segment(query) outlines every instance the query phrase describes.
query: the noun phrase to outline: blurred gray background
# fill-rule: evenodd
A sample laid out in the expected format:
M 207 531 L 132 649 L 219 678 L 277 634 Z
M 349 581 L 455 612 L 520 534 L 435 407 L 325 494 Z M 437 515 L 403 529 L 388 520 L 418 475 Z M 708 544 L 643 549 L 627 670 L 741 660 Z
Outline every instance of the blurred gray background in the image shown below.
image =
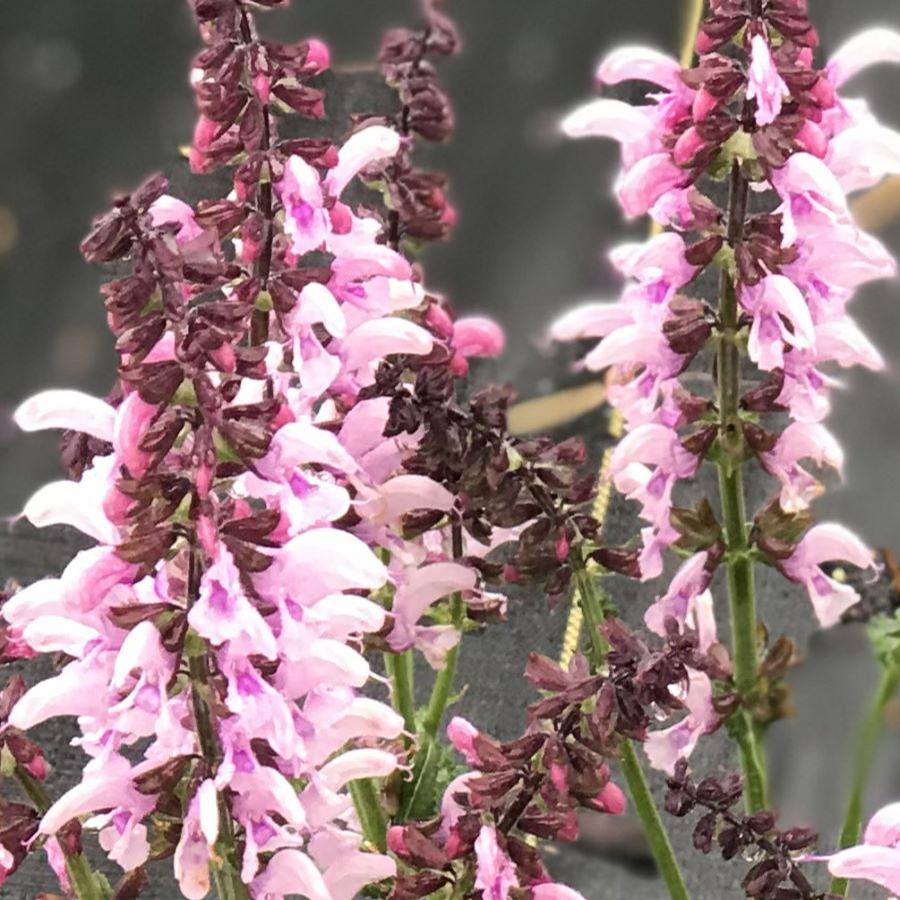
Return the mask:
M 5 0 L 0 40 L 0 244 L 0 516 L 17 512 L 30 492 L 57 473 L 54 436 L 17 436 L 8 417 L 19 400 L 38 389 L 65 385 L 103 394 L 110 385 L 115 361 L 97 292 L 100 274 L 81 261 L 77 248 L 93 214 L 104 208 L 113 190 L 133 188 L 150 171 L 173 168 L 195 120 L 186 67 L 199 42 L 183 0 L 31 0 L 27 3 Z M 428 251 L 429 284 L 447 293 L 459 312 L 489 312 L 507 329 L 510 347 L 490 374 L 516 384 L 524 398 L 551 393 L 571 378 L 542 335 L 555 314 L 585 297 L 613 298 L 619 286 L 604 255 L 609 246 L 642 235 L 644 224 L 623 224 L 610 195 L 618 150 L 612 143 L 560 141 L 554 127 L 561 113 L 590 94 L 594 64 L 604 50 L 629 41 L 676 49 L 684 21 L 681 0 L 452 0 L 447 7 L 464 32 L 464 55 L 444 64 L 443 75 L 456 101 L 459 128 L 452 144 L 425 152 L 427 163 L 448 171 L 461 221 L 451 242 Z M 809 819 L 830 833 L 843 805 L 842 762 L 875 675 L 861 631 L 847 628 L 814 638 L 812 660 L 795 678 L 801 714 L 774 730 L 770 744 L 777 802 L 792 820 Z M 821 515 L 848 523 L 874 545 L 900 548 L 900 486 L 894 442 L 900 432 L 900 307 L 896 283 L 881 283 L 864 291 L 854 307 L 857 317 L 893 365 L 885 374 L 850 373 L 830 424 L 847 451 L 846 481 L 818 506 Z M 262 16 L 265 32 L 286 39 L 318 34 L 331 44 L 338 67 L 371 60 L 384 26 L 417 22 L 416 0 L 296 0 L 290 10 Z M 810 0 L 826 51 L 866 24 L 900 24 L 897 0 Z M 900 69 L 880 68 L 855 80 L 849 93 L 866 97 L 886 123 L 900 125 Z M 587 897 L 631 896 L 641 900 L 662 896 L 656 884 L 584 865 L 576 879 Z M 900 797 L 900 715 L 894 714 L 872 798 Z M 513 678 L 522 667 L 517 657 L 535 637 L 514 614 L 509 632 L 484 635 Z M 772 591 L 766 605 L 779 601 L 776 624 L 806 638 L 811 628 L 806 600 Z M 900 250 L 900 190 L 887 193 L 872 216 L 887 244 Z M 517 716 L 496 697 L 480 701 L 484 727 L 510 732 Z M 596 414 L 581 421 L 599 450 L 602 421 Z M 557 615 L 540 636 L 551 652 L 562 625 Z M 697 897 L 740 896 L 722 882 Z M 0 896 L 31 898 L 27 888 L 8 886 Z M 717 750 L 709 761 L 727 762 Z

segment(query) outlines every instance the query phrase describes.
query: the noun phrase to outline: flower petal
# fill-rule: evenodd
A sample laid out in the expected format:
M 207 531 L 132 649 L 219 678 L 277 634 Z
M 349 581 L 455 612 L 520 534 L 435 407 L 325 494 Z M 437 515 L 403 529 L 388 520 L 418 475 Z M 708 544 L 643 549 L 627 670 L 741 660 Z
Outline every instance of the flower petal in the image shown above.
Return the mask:
M 50 429 L 69 429 L 85 433 L 102 440 L 112 442 L 113 438 L 116 414 L 112 406 L 102 400 L 75 390 L 48 390 L 35 395 L 23 402 L 14 413 L 14 419 L 19 428 L 28 432 Z

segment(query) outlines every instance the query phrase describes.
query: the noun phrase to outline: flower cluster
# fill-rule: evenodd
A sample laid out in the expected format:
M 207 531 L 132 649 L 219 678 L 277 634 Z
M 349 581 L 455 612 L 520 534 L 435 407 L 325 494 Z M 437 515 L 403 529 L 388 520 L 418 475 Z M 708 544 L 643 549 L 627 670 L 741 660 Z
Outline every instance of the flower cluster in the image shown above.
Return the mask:
M 357 692 L 371 676 L 362 648 L 364 636 L 386 635 L 392 645 L 422 642 L 439 660 L 453 639 L 417 624 L 428 604 L 455 591 L 475 591 L 477 572 L 447 561 L 439 543 L 405 542 L 397 524 L 411 511 L 451 512 L 455 497 L 433 480 L 404 472 L 402 463 L 417 445 L 413 435 L 383 437 L 390 413 L 388 400 L 363 395 L 386 360 L 430 355 L 439 341 L 422 323 L 428 303 L 409 262 L 382 239 L 390 226 L 377 210 L 353 211 L 341 197 L 361 170 L 401 153 L 401 134 L 381 124 L 368 125 L 337 147 L 324 140 L 278 139 L 277 120 L 286 113 L 322 116 L 324 95 L 308 81 L 328 66 L 328 50 L 317 41 L 284 46 L 258 38 L 252 16 L 241 2 L 193 2 L 205 44 L 191 75 L 201 114 L 189 160 L 195 172 L 231 169 L 233 193 L 192 207 L 169 195 L 165 180 L 156 176 L 97 220 L 82 249 L 90 262 L 129 263 L 132 271 L 103 287 L 108 317 L 120 357 L 119 384 L 107 401 L 70 391 L 49 391 L 25 401 L 15 416 L 22 429 L 65 428 L 65 458 L 74 479 L 43 487 L 27 504 L 23 515 L 38 526 L 67 523 L 97 541 L 76 557 L 59 579 L 45 579 L 19 592 L 2 607 L 12 643 L 30 653 L 61 653 L 68 660 L 59 674 L 28 690 L 11 709 L 9 726 L 23 730 L 57 715 L 77 716 L 88 763 L 81 782 L 45 811 L 37 831 L 50 837 L 86 813 L 108 855 L 128 872 L 169 853 L 184 897 L 206 897 L 212 881 L 229 884 L 227 895 L 353 897 L 365 885 L 394 875 L 395 863 L 385 855 L 365 851 L 347 783 L 392 774 L 399 764 L 393 743 L 405 729 L 399 713 Z M 479 351 L 461 328 L 461 358 Z M 387 589 L 393 598 L 390 616 L 379 596 Z
M 629 283 L 618 302 L 586 304 L 562 317 L 552 329 L 558 340 L 602 339 L 583 361 L 588 370 L 612 369 L 610 399 L 624 419 L 627 433 L 612 455 L 611 478 L 618 490 L 637 503 L 644 524 L 639 545 L 605 557 L 605 565 L 648 580 L 661 576 L 667 548 L 689 555 L 670 586 L 647 613 L 647 626 L 657 631 L 667 615 L 683 620 L 706 595 L 714 571 L 723 563 L 740 573 L 735 584 L 752 610 L 752 568 L 762 560 L 806 588 L 821 626 L 833 625 L 859 599 L 855 589 L 827 574 L 834 560 L 872 571 L 873 555 L 855 535 L 836 523 L 812 525 L 808 507 L 823 489 L 807 464 L 841 470 L 842 449 L 823 424 L 837 380 L 829 373 L 833 366 L 883 367 L 881 357 L 846 310 L 859 286 L 897 273 L 890 252 L 854 224 L 846 196 L 900 170 L 900 135 L 878 124 L 862 102 L 843 99 L 837 91 L 865 64 L 896 60 L 900 36 L 879 29 L 850 40 L 822 70 L 813 63 L 818 40 L 804 2 L 713 0 L 697 41 L 698 63 L 685 71 L 676 60 L 648 48 L 626 46 L 602 61 L 596 78 L 603 87 L 636 80 L 658 86 L 641 106 L 604 96 L 574 111 L 563 123 L 568 135 L 610 137 L 621 143 L 623 169 L 615 190 L 627 217 L 649 214 L 660 229 L 644 244 L 619 246 L 609 257 Z M 689 510 L 675 505 L 679 482 L 694 479 L 704 460 L 719 465 L 723 524 L 708 503 Z M 752 459 L 777 482 L 777 496 L 747 528 L 741 470 Z M 707 364 L 712 353 L 717 357 L 711 388 L 688 390 L 680 376 L 697 362 Z M 707 270 L 719 270 L 720 294 L 717 306 L 691 295 Z M 753 644 L 735 657 L 740 691 L 754 690 Z M 696 700 L 708 710 L 709 684 L 697 683 Z M 747 356 L 758 372 L 748 385 L 742 358 Z M 730 194 L 726 210 L 715 202 L 725 182 Z
M 735 811 L 742 794 L 742 778 L 737 774 L 720 779 L 708 777 L 696 784 L 688 773 L 687 761 L 682 760 L 668 781 L 665 804 L 668 812 L 681 819 L 698 810 L 704 812 L 694 826 L 693 845 L 703 853 L 710 853 L 715 844 L 726 861 L 742 855 L 755 859 L 754 863 L 741 882 L 747 897 L 762 900 L 828 900 L 829 895 L 816 891 L 798 865 L 798 856 L 815 844 L 818 836 L 809 828 L 796 828 L 783 831 L 776 829 L 776 815 L 768 810 L 745 816 Z
M 601 638 L 609 643 L 608 671 L 593 673 L 586 657 L 576 655 L 567 671 L 546 657 L 531 654 L 526 677 L 544 696 L 528 708 L 530 727 L 522 737 L 507 743 L 499 743 L 456 716 L 447 727 L 449 739 L 473 770 L 457 777 L 446 790 L 439 817 L 430 822 L 394 827 L 388 840 L 395 853 L 415 871 L 398 876 L 394 897 L 423 897 L 448 884 L 471 885 L 494 897 L 509 897 L 511 888 L 528 889 L 534 898 L 573 898 L 581 895 L 552 882 L 539 854 L 530 843 L 533 839 L 575 841 L 579 832 L 576 811 L 580 808 L 616 815 L 625 811 L 625 796 L 610 779 L 609 763 L 618 756 L 622 740 L 650 741 L 650 722 L 686 708 L 678 695 L 697 670 L 723 677 L 722 662 L 703 650 L 696 632 L 681 633 L 673 619 L 667 625 L 665 643 L 653 649 L 615 618 L 605 621 Z

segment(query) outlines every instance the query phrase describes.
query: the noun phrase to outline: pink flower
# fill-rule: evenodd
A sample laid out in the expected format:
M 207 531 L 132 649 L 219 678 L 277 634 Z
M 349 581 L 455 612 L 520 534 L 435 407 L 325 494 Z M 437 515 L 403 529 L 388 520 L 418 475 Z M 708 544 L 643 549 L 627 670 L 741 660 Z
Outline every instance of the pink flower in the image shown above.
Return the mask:
M 596 72 L 596 79 L 599 83 L 612 85 L 631 80 L 645 81 L 664 87 L 673 92 L 683 91 L 687 90 L 681 80 L 681 67 L 677 60 L 655 49 L 641 46 L 624 46 L 609 53 L 600 64 Z
M 478 736 L 479 732 L 472 724 L 462 717 L 454 716 L 447 725 L 446 732 L 448 738 L 453 746 L 465 759 L 468 764 L 474 767 L 479 765 L 480 761 L 474 745 L 474 739 Z
M 784 98 L 791 93 L 780 75 L 773 59 L 769 45 L 765 37 L 758 34 L 751 39 L 751 59 L 748 75 L 747 98 L 756 101 L 755 119 L 758 125 L 763 126 L 770 124 L 780 115 Z
M 659 598 L 647 611 L 644 618 L 647 627 L 660 636 L 666 636 L 665 623 L 667 619 L 673 618 L 683 625 L 693 611 L 696 599 L 707 590 L 711 581 L 711 575 L 706 568 L 709 556 L 705 551 L 693 555 L 684 562 L 672 579 L 665 595 Z
M 116 417 L 115 409 L 104 401 L 74 390 L 50 390 L 34 395 L 20 405 L 14 413 L 14 421 L 22 431 L 31 432 L 48 429 L 69 429 L 85 433 L 104 441 L 112 442 Z
M 760 459 L 767 471 L 781 482 L 780 506 L 787 512 L 796 512 L 808 507 L 812 500 L 823 491 L 819 482 L 797 464 L 803 459 L 812 459 L 819 467 L 827 465 L 839 470 L 843 467 L 844 458 L 842 449 L 833 436 L 821 425 L 814 423 L 793 422 L 786 428 L 772 451 L 761 454 Z
M 584 900 L 583 895 L 576 891 L 561 884 L 549 882 L 532 886 L 532 894 L 533 900 Z
M 690 175 L 674 163 L 667 152 L 660 152 L 645 157 L 628 170 L 616 183 L 615 191 L 625 215 L 632 218 L 646 214 L 671 190 L 686 187 L 690 181 Z
M 241 584 L 240 575 L 229 552 L 220 546 L 217 557 L 203 575 L 198 599 L 189 612 L 188 620 L 197 633 L 216 647 L 229 642 L 231 652 L 249 655 L 258 654 L 273 661 L 278 654 L 274 635 L 256 608 L 248 599 Z
M 859 596 L 853 588 L 825 574 L 821 567 L 824 562 L 845 561 L 864 569 L 872 569 L 874 565 L 872 553 L 857 536 L 842 526 L 834 523 L 823 523 L 815 526 L 803 537 L 789 557 L 781 562 L 782 571 L 794 581 L 804 584 L 808 592 L 819 622 L 824 627 L 829 627 L 837 623 L 845 611 L 858 602 Z
M 770 275 L 755 286 L 745 286 L 740 297 L 741 304 L 753 317 L 749 345 L 750 358 L 765 372 L 782 367 L 786 348 L 810 349 L 815 341 L 814 325 L 803 296 L 794 284 L 782 275 Z
M 883 808 L 872 817 L 865 830 L 862 844 L 840 851 L 827 859 L 829 872 L 836 878 L 869 881 L 893 892 L 900 892 L 900 804 L 894 803 Z
M 690 757 L 702 735 L 715 730 L 721 721 L 712 704 L 712 684 L 705 674 L 690 670 L 689 675 L 689 682 L 684 700 L 688 713 L 680 722 L 668 728 L 650 732 L 644 744 L 644 748 L 650 763 L 653 767 L 672 775 L 679 760 Z
M 454 324 L 452 342 L 455 350 L 464 358 L 477 357 L 495 357 L 501 355 L 505 346 L 505 337 L 503 331 L 498 324 L 489 319 L 481 317 L 460 318 Z
M 402 650 L 415 640 L 415 625 L 432 604 L 453 593 L 473 590 L 478 582 L 475 570 L 461 564 L 450 562 L 438 562 L 416 569 L 410 576 L 407 582 L 397 587 L 392 610 L 395 625 L 388 639 L 394 650 Z
M 210 780 L 204 780 L 190 801 L 182 827 L 180 839 L 174 855 L 174 871 L 183 895 L 190 900 L 201 900 L 208 895 L 210 888 L 210 875 L 209 868 L 211 855 L 219 833 L 219 822 L 218 799 L 215 784 Z
M 900 64 L 900 33 L 886 28 L 873 28 L 855 35 L 843 44 L 832 56 L 826 68 L 828 78 L 836 87 L 840 87 L 866 67 L 882 63 Z
M 514 865 L 499 845 L 496 831 L 492 826 L 483 825 L 475 842 L 475 849 L 477 862 L 475 888 L 482 890 L 485 900 L 507 900 L 510 894 L 510 889 L 519 885 Z
M 203 230 L 198 224 L 195 217 L 193 208 L 179 199 L 169 195 L 164 195 L 155 200 L 148 210 L 153 226 L 158 227 L 172 225 L 177 225 L 176 238 L 178 244 L 183 246 L 203 234 Z

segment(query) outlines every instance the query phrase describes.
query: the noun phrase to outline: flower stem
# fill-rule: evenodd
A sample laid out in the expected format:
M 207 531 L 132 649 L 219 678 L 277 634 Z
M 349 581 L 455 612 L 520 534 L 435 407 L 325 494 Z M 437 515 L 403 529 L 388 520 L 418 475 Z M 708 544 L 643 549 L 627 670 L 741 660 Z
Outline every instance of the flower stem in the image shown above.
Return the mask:
M 726 557 L 732 634 L 732 649 L 735 683 L 741 699 L 747 701 L 756 687 L 758 676 L 758 652 L 754 565 L 748 554 L 749 547 L 743 477 L 743 433 L 740 415 L 741 356 L 737 341 L 738 327 L 738 298 L 733 277 L 727 269 L 722 270 L 719 313 L 720 329 L 717 363 L 717 388 L 720 422 L 719 487 L 728 553 Z M 747 708 L 735 713 L 734 732 L 739 748 L 745 784 L 744 790 L 747 812 L 754 813 L 767 807 L 767 796 L 765 763 L 757 728 Z M 728 239 L 733 247 L 742 241 L 750 186 L 741 171 L 740 161 L 735 160 L 732 166 L 729 212 Z
M 635 809 L 643 825 L 654 858 L 667 887 L 672 900 L 689 900 L 689 895 L 670 841 L 649 788 L 648 784 L 632 742 L 626 740 L 621 743 L 621 757 L 620 762 Z
M 858 735 L 853 763 L 853 777 L 850 797 L 843 822 L 839 843 L 839 849 L 846 849 L 858 843 L 862 830 L 864 794 L 874 760 L 879 740 L 883 732 L 885 708 L 900 686 L 900 665 L 894 664 L 885 669 L 880 684 L 863 721 Z M 845 879 L 836 878 L 831 881 L 830 892 L 840 897 L 847 897 L 850 883 Z
M 371 779 L 360 779 L 349 783 L 349 791 L 365 837 L 372 845 L 382 852 L 386 850 L 387 823 L 384 815 L 378 789 L 375 781 Z
M 411 650 L 397 654 L 385 653 L 385 664 L 387 673 L 391 681 L 391 697 L 394 708 L 403 718 L 406 731 L 413 735 L 416 731 L 415 715 L 413 658 Z
M 435 738 L 440 727 L 449 699 L 454 684 L 461 644 L 461 634 L 460 641 L 447 654 L 444 668 L 437 673 L 423 721 L 423 729 L 430 737 Z M 457 593 L 452 595 L 450 603 L 451 621 L 454 628 L 461 632 L 465 615 L 465 605 L 461 594 Z
M 102 900 L 102 894 L 99 885 L 87 859 L 83 852 L 67 852 L 63 842 L 59 842 L 66 859 L 66 869 L 74 896 L 80 900 Z M 51 800 L 42 783 L 28 772 L 22 765 L 16 764 L 15 775 L 25 793 L 41 814 L 45 813 L 51 807 Z
M 632 742 L 624 739 L 620 745 L 621 758 L 620 762 L 636 812 L 643 826 L 654 858 L 667 887 L 672 900 L 689 900 L 689 895 L 681 871 L 666 830 L 654 801 L 647 781 Z M 607 617 L 608 605 L 603 591 L 595 574 L 591 572 L 581 563 L 574 566 L 578 601 L 582 607 L 590 639 L 589 655 L 594 671 L 599 671 L 605 667 L 609 646 L 601 630 L 602 621 Z

